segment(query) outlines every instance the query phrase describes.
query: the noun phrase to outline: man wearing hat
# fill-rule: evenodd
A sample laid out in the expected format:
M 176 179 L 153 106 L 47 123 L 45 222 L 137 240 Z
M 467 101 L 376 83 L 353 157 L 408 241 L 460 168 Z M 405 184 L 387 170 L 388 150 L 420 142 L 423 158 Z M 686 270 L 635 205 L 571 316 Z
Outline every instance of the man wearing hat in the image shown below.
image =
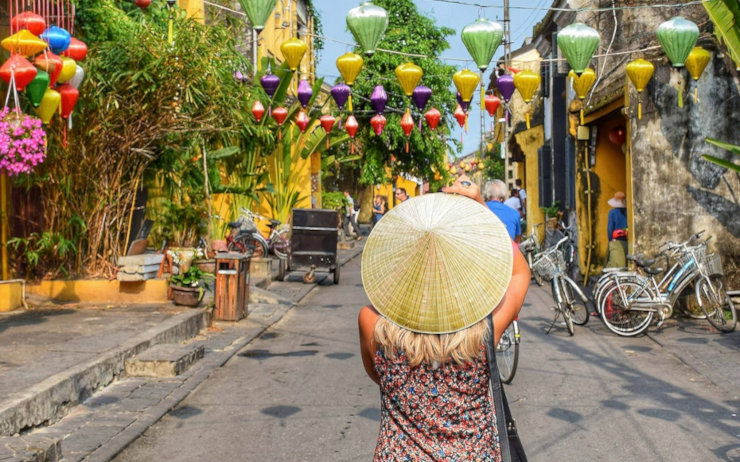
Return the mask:
M 613 198 L 609 199 L 608 203 L 612 208 L 608 215 L 608 223 L 607 230 L 609 243 L 606 267 L 622 267 L 626 266 L 626 257 L 628 249 L 627 238 L 627 230 L 628 224 L 626 210 L 626 195 L 622 192 L 616 192 Z

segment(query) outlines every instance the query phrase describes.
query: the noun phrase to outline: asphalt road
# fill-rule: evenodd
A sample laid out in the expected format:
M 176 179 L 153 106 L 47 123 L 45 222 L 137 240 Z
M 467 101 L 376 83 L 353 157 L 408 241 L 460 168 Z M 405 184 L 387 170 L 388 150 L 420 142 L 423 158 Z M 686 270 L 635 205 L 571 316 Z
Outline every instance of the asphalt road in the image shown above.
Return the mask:
M 118 456 L 115 461 L 336 461 L 371 460 L 379 426 L 379 399 L 376 385 L 365 376 L 358 352 L 356 313 L 367 302 L 360 281 L 358 257 L 343 267 L 340 285 L 322 284 L 266 333 L 246 347 L 175 409 Z M 548 293 L 533 287 L 521 314 L 522 338 L 520 365 L 513 383 L 506 388 L 530 461 L 740 461 L 740 387 L 717 386 L 703 373 L 681 361 L 678 356 L 649 337 L 626 339 L 613 336 L 594 319 L 572 337 L 558 325 L 548 336 L 544 333 L 552 317 Z M 740 354 L 724 355 L 726 368 L 740 368 Z M 734 348 L 738 346 L 738 335 L 729 338 Z M 712 348 L 709 340 L 702 347 Z

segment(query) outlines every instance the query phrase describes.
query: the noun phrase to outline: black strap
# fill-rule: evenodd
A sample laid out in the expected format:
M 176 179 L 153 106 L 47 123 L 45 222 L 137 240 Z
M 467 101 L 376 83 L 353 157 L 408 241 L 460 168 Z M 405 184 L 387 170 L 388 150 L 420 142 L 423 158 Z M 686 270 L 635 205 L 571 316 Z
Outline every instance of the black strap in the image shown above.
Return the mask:
M 502 462 L 528 462 L 518 435 L 515 421 L 512 417 L 500 377 L 496 360 L 494 340 L 494 331 L 491 316 L 487 316 L 486 321 L 489 329 L 490 337 L 485 341 L 487 361 L 489 368 L 491 391 L 495 409 L 497 428 L 502 458 Z

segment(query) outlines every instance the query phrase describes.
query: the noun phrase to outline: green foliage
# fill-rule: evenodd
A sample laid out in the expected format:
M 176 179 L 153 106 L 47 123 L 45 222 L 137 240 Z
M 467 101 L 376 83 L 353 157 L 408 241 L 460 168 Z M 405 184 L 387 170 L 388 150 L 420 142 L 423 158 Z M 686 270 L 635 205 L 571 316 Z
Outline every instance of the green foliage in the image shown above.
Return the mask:
M 541 207 L 547 219 L 548 218 L 553 218 L 557 217 L 558 213 L 560 210 L 560 202 L 558 201 L 554 201 L 550 207 Z
M 330 192 L 322 192 L 322 209 L 331 209 L 339 211 L 341 215 L 348 205 L 347 199 L 342 192 L 338 191 L 334 191 Z
M 706 160 L 736 172 L 740 172 L 740 165 L 734 163 L 728 160 L 705 154 L 701 157 Z M 735 145 L 710 138 L 704 139 L 711 144 L 726 150 L 730 152 L 736 156 L 740 156 L 740 146 Z
M 214 277 L 212 274 L 204 272 L 196 265 L 192 264 L 187 270 L 180 274 L 174 275 L 171 277 L 170 282 L 175 285 L 183 287 L 204 287 L 209 290 L 209 286 L 206 280 L 208 278 L 213 279 Z
M 451 78 L 456 68 L 445 64 L 438 57 L 450 47 L 446 37 L 454 35 L 454 30 L 436 26 L 432 20 L 420 14 L 411 0 L 378 0 L 373 3 L 386 9 L 389 16 L 389 25 L 384 38 L 377 47 L 430 56 L 427 58 L 411 58 L 391 53 L 377 53 L 370 58 L 366 58 L 363 68 L 355 82 L 353 89 L 355 114 L 361 127 L 355 141 L 360 148 L 363 158 L 358 164 L 361 170 L 359 182 L 363 184 L 373 184 L 389 182 L 385 167 L 392 166 L 392 176 L 404 171 L 423 178 L 432 177 L 435 169 L 440 170 L 446 164 L 447 142 L 456 101 L 455 94 L 451 88 Z M 435 107 L 444 115 L 436 131 L 429 130 L 421 114 L 414 112 L 413 116 L 417 126 L 409 138 L 409 153 L 404 152 L 407 139 L 401 128 L 400 121 L 403 114 L 392 109 L 405 109 L 411 102 L 404 94 L 395 76 L 395 67 L 408 61 L 412 61 L 423 69 L 424 73 L 421 84 L 431 87 L 433 94 L 425 110 Z M 383 84 L 388 95 L 387 124 L 381 136 L 376 136 L 369 123 L 374 111 L 368 99 L 375 86 Z M 424 128 L 421 133 L 418 129 L 418 122 L 421 117 Z M 348 146 L 341 146 L 341 151 L 348 152 Z M 396 162 L 391 162 L 391 156 L 396 157 Z
M 21 259 L 26 269 L 26 278 L 31 278 L 36 275 L 38 269 L 43 269 L 44 273 L 54 277 L 58 275 L 69 276 L 71 268 L 69 260 L 77 254 L 77 248 L 75 242 L 66 238 L 60 234 L 46 231 L 41 233 L 32 233 L 26 238 L 16 237 L 8 240 L 7 245 L 12 250 L 16 257 Z
M 505 180 L 505 167 L 504 160 L 501 159 L 500 152 L 501 147 L 499 143 L 495 143 L 493 149 L 487 152 L 486 156 L 484 158 L 484 163 L 483 176 L 489 179 L 496 179 Z
M 737 0 L 707 0 L 702 3 L 715 27 L 715 33 L 720 40 L 725 44 L 736 66 L 740 66 L 740 6 Z

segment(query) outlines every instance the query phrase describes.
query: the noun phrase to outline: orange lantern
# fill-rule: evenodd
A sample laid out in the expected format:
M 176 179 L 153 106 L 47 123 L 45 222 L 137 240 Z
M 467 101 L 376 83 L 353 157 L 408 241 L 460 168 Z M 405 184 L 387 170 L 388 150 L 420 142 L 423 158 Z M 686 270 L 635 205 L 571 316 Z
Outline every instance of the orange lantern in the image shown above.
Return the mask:
M 409 111 L 407 111 L 402 117 L 400 124 L 407 138 L 405 148 L 405 152 L 409 153 L 409 142 L 408 138 L 409 138 L 414 126 L 414 121 Z
M 24 29 L 4 39 L 0 43 L 1 46 L 12 54 L 17 53 L 25 57 L 30 57 L 46 49 L 48 45 L 45 41 L 36 36 L 27 29 Z
M 56 84 L 58 77 L 62 70 L 63 63 L 60 57 L 51 52 L 44 52 L 36 57 L 33 64 L 38 68 L 48 73 L 50 78 L 49 86 L 52 87 Z
M 694 47 L 685 61 L 685 66 L 694 80 L 697 81 L 701 76 L 704 70 L 711 59 L 711 53 L 702 47 Z M 698 102 L 698 86 L 696 86 L 694 90 L 694 102 Z
M 354 138 L 359 127 L 359 125 L 354 115 L 350 114 L 345 123 L 344 122 L 344 127 L 351 139 L 355 139 Z M 353 155 L 354 151 L 354 143 L 350 142 L 350 151 Z
M 528 70 L 524 70 L 514 75 L 514 84 L 522 97 L 525 103 L 530 103 L 535 93 L 540 86 L 541 78 L 539 74 Z M 528 130 L 530 127 L 530 113 L 526 112 L 526 123 Z
M 654 65 L 645 59 L 639 58 L 627 64 L 626 68 L 626 72 L 630 80 L 633 84 L 638 93 L 638 119 L 641 119 L 641 94 L 652 77 L 654 70 Z
M 357 76 L 361 70 L 363 64 L 363 60 L 361 56 L 354 53 L 347 53 L 337 58 L 336 65 L 343 79 L 348 86 L 352 87 Z M 348 110 L 352 113 L 352 104 L 351 91 L 348 100 Z

